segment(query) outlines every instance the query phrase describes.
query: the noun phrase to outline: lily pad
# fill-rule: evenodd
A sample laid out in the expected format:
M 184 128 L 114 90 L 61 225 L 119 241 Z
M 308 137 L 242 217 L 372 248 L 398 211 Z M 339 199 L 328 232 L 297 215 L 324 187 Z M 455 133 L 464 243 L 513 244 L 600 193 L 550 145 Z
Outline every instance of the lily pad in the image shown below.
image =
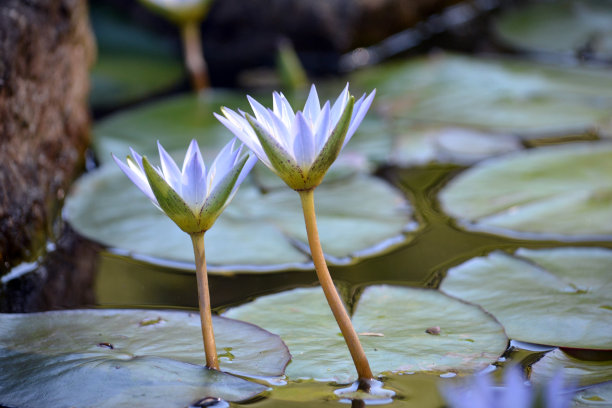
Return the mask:
M 175 42 L 160 35 L 137 26 L 125 16 L 120 15 L 105 7 L 95 6 L 92 11 L 91 16 L 92 25 L 97 39 L 98 51 L 97 61 L 92 70 L 91 78 L 92 82 L 91 103 L 94 108 L 106 109 L 129 103 L 169 89 L 176 85 L 184 78 L 185 72 Z
M 232 401 L 246 400 L 266 390 L 266 386 L 248 381 L 227 373 L 231 372 L 246 376 L 277 376 L 282 374 L 290 356 L 282 341 L 276 336 L 250 324 L 221 317 L 213 316 L 221 368 L 225 372 L 210 370 L 202 365 L 205 360 L 202 344 L 199 317 L 197 313 L 172 311 L 136 310 L 83 310 L 22 314 L 0 314 L 0 405 L 27 407 L 38 406 L 41 402 L 56 407 L 75 407 L 186 406 L 207 396 L 213 396 Z
M 526 237 L 533 239 L 551 239 L 571 241 L 588 240 L 609 240 L 612 236 L 612 177 L 612 144 L 602 142 L 594 143 L 577 143 L 534 149 L 482 162 L 462 173 L 442 189 L 439 196 L 443 209 L 468 229 L 483 230 L 503 235 Z
M 513 255 L 500 252 L 494 252 L 485 257 L 477 257 L 449 270 L 440 287 L 443 292 L 481 306 L 495 316 L 503 325 L 510 338 L 526 342 L 566 347 L 605 350 L 612 349 L 612 325 L 606 323 L 612 320 L 612 250 L 600 248 L 563 248 L 531 250 L 521 248 Z
M 490 316 L 479 308 L 446 296 L 435 290 L 380 285 L 368 287 L 360 297 L 352 319 L 375 375 L 388 372 L 472 372 L 483 368 L 495 361 L 506 349 L 507 339 L 501 326 Z M 355 380 L 355 370 L 346 346 L 320 288 L 301 288 L 277 294 L 261 297 L 250 303 L 226 311 L 225 316 L 243 319 L 254 323 L 258 322 L 283 338 L 293 355 L 293 359 L 286 373 L 291 380 L 312 379 L 345 383 Z M 295 319 L 296 314 L 302 318 Z
M 612 6 L 609 1 L 601 0 L 565 0 L 563 1 L 532 3 L 506 13 L 496 22 L 495 27 L 498 35 L 503 42 L 517 49 L 538 53 L 550 54 L 568 57 L 580 57 L 580 55 L 598 60 L 609 60 L 612 56 Z
M 600 383 L 608 381 L 612 381 L 612 361 L 588 361 L 576 359 L 568 355 L 559 349 L 556 349 L 548 353 L 538 361 L 532 365 L 530 379 L 536 383 L 547 383 L 561 370 L 564 380 L 569 383 L 578 386 L 582 386 Z
M 453 55 L 437 55 L 432 57 L 415 59 L 404 62 L 385 65 L 355 74 L 351 80 L 351 85 L 364 89 L 377 88 L 377 100 L 376 111 L 384 117 L 394 121 L 395 126 L 422 124 L 465 127 L 494 132 L 516 134 L 525 138 L 555 136 L 595 131 L 602 136 L 609 136 L 612 117 L 612 73 L 602 69 L 570 69 L 525 62 L 476 58 Z
M 151 261 L 169 260 L 181 263 L 184 268 L 192 268 L 193 254 L 189 237 L 179 229 L 142 194 L 112 163 L 78 180 L 65 205 L 65 216 L 74 228 L 83 235 L 118 250 L 122 253 Z M 303 217 L 298 194 L 286 187 L 264 192 L 245 182 L 236 196 L 206 236 L 207 261 L 212 272 L 241 271 L 271 271 L 292 268 L 311 269 Z M 334 264 L 347 264 L 363 257 L 377 254 L 406 241 L 416 226 L 411 216 L 411 208 L 401 193 L 379 179 L 364 175 L 356 175 L 331 182 L 327 182 L 318 187 L 315 196 L 320 236 L 328 260 Z

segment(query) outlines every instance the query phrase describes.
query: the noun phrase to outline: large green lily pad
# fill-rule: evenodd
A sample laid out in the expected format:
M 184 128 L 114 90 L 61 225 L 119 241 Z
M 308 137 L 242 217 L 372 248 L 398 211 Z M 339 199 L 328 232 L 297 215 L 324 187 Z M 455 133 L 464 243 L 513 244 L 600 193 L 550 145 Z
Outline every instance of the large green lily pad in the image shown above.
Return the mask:
M 573 348 L 598 349 L 612 349 L 612 325 L 608 324 L 612 318 L 612 250 L 600 248 L 563 248 L 531 250 L 521 248 L 513 255 L 500 252 L 494 252 L 485 257 L 477 257 L 449 270 L 440 287 L 443 292 L 481 306 L 495 316 L 503 325 L 510 338 L 527 342 Z
M 206 235 L 207 261 L 212 272 L 237 271 L 270 271 L 290 268 L 311 268 L 303 217 L 298 194 L 285 186 L 265 193 L 245 182 L 231 203 Z M 193 252 L 189 237 L 184 233 L 146 198 L 113 163 L 80 179 L 66 202 L 65 215 L 73 227 L 83 235 L 129 255 L 188 263 L 189 268 L 193 262 Z M 406 241 L 416 226 L 411 217 L 411 208 L 401 193 L 379 179 L 364 175 L 344 178 L 322 184 L 315 193 L 319 230 L 323 247 L 329 261 L 336 264 L 346 264 L 362 257 L 373 255 Z
M 612 6 L 610 2 L 605 0 L 560 0 L 552 2 L 543 2 L 529 4 L 506 13 L 496 23 L 495 28 L 501 40 L 515 48 L 532 52 L 574 57 L 583 56 L 600 60 L 609 60 L 612 56 Z
M 396 126 L 404 126 L 414 124 L 436 124 L 446 126 L 460 126 L 488 131 L 517 134 L 526 137 L 546 137 L 594 131 L 603 136 L 611 134 L 609 125 L 612 118 L 612 74 L 608 70 L 588 69 L 568 69 L 518 61 L 475 58 L 455 55 L 437 55 L 432 57 L 385 65 L 358 73 L 351 80 L 351 85 L 363 89 L 377 88 L 377 100 L 376 111 L 381 115 L 394 121 Z
M 380 285 L 368 287 L 360 297 L 352 319 L 375 375 L 387 372 L 470 372 L 481 369 L 494 362 L 506 349 L 507 339 L 502 328 L 494 319 L 479 308 L 446 296 L 435 290 Z M 355 379 L 355 370 L 346 346 L 320 288 L 301 288 L 277 294 L 261 297 L 250 303 L 228 310 L 224 315 L 260 324 L 283 338 L 292 353 L 293 359 L 286 372 L 289 379 L 312 379 L 345 383 Z
M 197 312 L 138 310 L 108 310 L 81 310 L 24 314 L 0 314 L 0 405 L 17 406 L 21 408 L 38 406 L 41 401 L 52 407 L 119 407 L 152 406 L 183 407 L 207 396 L 214 396 L 233 401 L 249 399 L 268 388 L 234 376 L 225 372 L 237 373 L 244 376 L 279 376 L 291 357 L 279 337 L 251 324 L 214 316 L 213 322 L 222 372 L 207 369 L 202 365 L 205 360 L 201 338 L 200 321 Z
M 185 72 L 180 57 L 180 52 L 177 52 L 178 44 L 167 38 L 137 26 L 127 17 L 105 7 L 95 6 L 90 15 L 98 46 L 97 60 L 92 70 L 91 78 L 92 82 L 91 103 L 94 108 L 106 109 L 133 102 L 148 96 L 165 91 L 175 86 L 184 78 Z
M 548 383 L 560 370 L 565 381 L 576 386 L 582 386 L 612 381 L 612 361 L 587 361 L 574 358 L 568 355 L 559 349 L 555 349 L 547 354 L 534 364 L 532 365 L 530 378 L 533 382 L 540 383 Z
M 459 175 L 442 189 L 439 196 L 443 209 L 458 220 L 468 229 L 485 230 L 505 235 L 525 237 L 533 239 L 582 240 L 606 240 L 612 238 L 612 148 L 612 143 L 577 143 L 534 149 L 482 162 Z

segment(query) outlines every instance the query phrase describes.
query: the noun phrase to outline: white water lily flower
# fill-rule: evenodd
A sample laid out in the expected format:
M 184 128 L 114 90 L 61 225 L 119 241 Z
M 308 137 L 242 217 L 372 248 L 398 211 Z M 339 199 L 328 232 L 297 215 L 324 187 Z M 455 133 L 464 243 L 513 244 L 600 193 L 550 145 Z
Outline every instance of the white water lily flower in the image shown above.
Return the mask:
M 255 116 L 240 111 L 236 112 L 225 107 L 221 109 L 224 117 L 215 113 L 216 117 L 254 152 L 263 163 L 282 178 L 292 189 L 299 191 L 310 190 L 320 184 L 325 174 L 342 149 L 354 134 L 369 108 L 375 95 L 375 91 L 363 96 L 355 102 L 354 97 L 349 95 L 348 84 L 333 104 L 328 101 L 321 107 L 316 89 L 313 84 L 303 110 L 294 112 L 286 98 L 282 93 L 273 92 L 273 109 L 266 108 L 251 97 L 247 97 L 253 110 Z
M 158 148 L 162 167 L 152 166 L 147 159 L 130 148 L 131 154 L 127 159 L 127 165 L 113 155 L 114 160 L 135 185 L 159 208 L 167 215 L 184 231 L 191 234 L 204 232 L 209 229 L 234 196 L 238 188 L 256 162 L 256 157 L 248 153 L 242 155 L 243 145 L 235 149 L 236 139 L 234 139 L 223 148 L 207 171 L 197 142 L 193 139 L 190 144 L 181 170 L 158 141 Z

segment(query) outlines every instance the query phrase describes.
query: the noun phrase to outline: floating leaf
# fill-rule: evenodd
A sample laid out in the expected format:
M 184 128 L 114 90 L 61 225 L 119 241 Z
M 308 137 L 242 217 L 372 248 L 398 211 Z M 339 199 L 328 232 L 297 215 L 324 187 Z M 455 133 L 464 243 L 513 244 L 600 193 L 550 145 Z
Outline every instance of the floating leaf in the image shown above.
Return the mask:
M 377 88 L 377 100 L 375 110 L 398 126 L 420 124 L 470 127 L 487 131 L 518 134 L 524 137 L 544 137 L 596 130 L 603 134 L 609 134 L 609 123 L 612 118 L 612 75 L 608 70 L 588 69 L 567 69 L 531 63 L 507 60 L 482 59 L 452 55 L 437 55 L 429 58 L 414 59 L 406 62 L 385 65 L 356 74 L 351 81 L 351 86 L 367 89 Z
M 232 202 L 206 235 L 207 261 L 211 270 L 219 272 L 235 270 L 270 271 L 290 268 L 310 268 L 306 233 L 298 194 L 286 187 L 263 193 L 254 187 L 243 184 Z M 193 255 L 188 235 L 182 232 L 141 193 L 114 165 L 110 164 L 78 181 L 66 203 L 65 213 L 68 220 L 78 232 L 87 237 L 135 256 L 189 263 L 183 267 L 192 267 Z M 410 207 L 401 193 L 377 178 L 361 175 L 322 184 L 315 192 L 319 229 L 323 247 L 330 262 L 338 264 L 350 263 L 358 258 L 379 253 L 408 239 L 407 232 L 415 228 Z
M 501 40 L 515 48 L 532 52 L 558 55 L 568 57 L 580 57 L 593 58 L 599 60 L 608 60 L 612 58 L 612 6 L 609 1 L 601 0 L 563 0 L 559 1 L 527 4 L 523 7 L 505 13 L 495 24 L 496 31 Z
M 492 314 L 501 322 L 510 338 L 526 342 L 574 348 L 599 349 L 612 349 L 612 327 L 609 323 L 612 318 L 612 250 L 600 248 L 556 248 L 535 250 L 519 249 L 513 256 L 502 252 L 494 252 L 485 257 L 477 257 L 449 270 L 440 287 L 445 293 L 479 305 Z
M 507 339 L 502 328 L 494 319 L 479 308 L 446 296 L 434 290 L 381 285 L 368 287 L 361 296 L 352 319 L 375 375 L 386 372 L 410 372 L 417 371 L 440 372 L 470 372 L 481 369 L 495 361 L 506 349 Z M 260 324 L 283 338 L 292 353 L 293 359 L 287 370 L 288 377 L 293 380 L 305 378 L 345 383 L 355 379 L 354 368 L 346 346 L 320 288 L 303 288 L 259 298 L 251 303 L 226 311 L 225 316 L 243 319 Z M 427 329 L 435 326 L 439 327 L 439 335 L 429 334 Z
M 461 174 L 440 191 L 440 200 L 444 210 L 458 219 L 468 229 L 491 231 L 499 234 L 537 239 L 578 240 L 609 240 L 612 236 L 612 150 L 612 143 L 577 143 L 534 149 L 482 162 Z
M 23 407 L 38 406 L 41 400 L 52 407 L 75 407 L 186 406 L 206 396 L 214 396 L 233 401 L 249 399 L 268 388 L 223 372 L 206 369 L 201 337 L 200 322 L 197 313 L 144 310 L 107 310 L 81 310 L 24 314 L 0 314 L 0 404 Z M 250 324 L 225 318 L 213 316 L 221 370 L 248 376 L 280 376 L 290 357 L 286 348 L 278 337 Z
M 556 349 L 548 353 L 538 361 L 532 365 L 530 379 L 536 383 L 548 383 L 557 373 L 561 372 L 565 381 L 576 386 L 584 386 L 608 381 L 612 381 L 612 361 L 588 361 L 576 359 L 568 355 L 559 349 Z
M 185 72 L 179 55 L 176 51 L 176 44 L 164 37 L 136 26 L 128 18 L 103 7 L 97 6 L 92 10 L 91 17 L 93 28 L 97 39 L 98 51 L 97 61 L 92 70 L 92 90 L 90 98 L 93 108 L 109 108 L 136 101 L 145 97 L 170 89 L 182 80 Z
M 246 100 L 243 95 L 212 90 L 200 95 L 192 94 L 182 95 L 123 111 L 105 118 L 94 127 L 94 145 L 101 163 L 112 162 L 111 153 L 120 156 L 129 154 L 129 147 L 150 158 L 158 156 L 156 141 L 160 142 L 168 152 L 183 151 L 192 139 L 197 139 L 201 147 L 210 147 L 218 150 L 230 140 L 233 135 L 212 115 L 224 105 L 244 107 Z

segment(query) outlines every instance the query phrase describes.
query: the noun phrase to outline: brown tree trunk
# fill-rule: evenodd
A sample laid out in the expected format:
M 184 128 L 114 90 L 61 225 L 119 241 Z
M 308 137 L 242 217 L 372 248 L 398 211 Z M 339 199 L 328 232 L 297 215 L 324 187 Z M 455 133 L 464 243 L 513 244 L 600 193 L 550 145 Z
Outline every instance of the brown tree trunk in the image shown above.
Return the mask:
M 95 56 L 95 47 L 88 21 L 86 0 L 1 0 L 0 5 L 0 276 L 6 273 L 14 266 L 23 262 L 38 260 L 45 252 L 46 245 L 57 223 L 62 201 L 71 182 L 83 166 L 85 150 L 89 142 L 89 117 L 87 101 L 89 88 L 88 72 Z

